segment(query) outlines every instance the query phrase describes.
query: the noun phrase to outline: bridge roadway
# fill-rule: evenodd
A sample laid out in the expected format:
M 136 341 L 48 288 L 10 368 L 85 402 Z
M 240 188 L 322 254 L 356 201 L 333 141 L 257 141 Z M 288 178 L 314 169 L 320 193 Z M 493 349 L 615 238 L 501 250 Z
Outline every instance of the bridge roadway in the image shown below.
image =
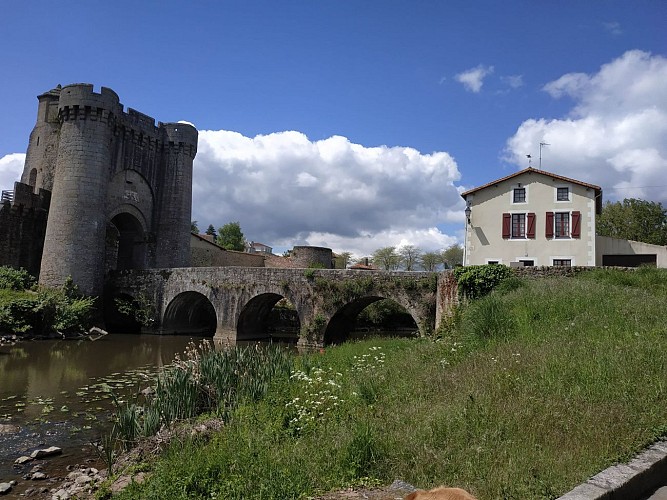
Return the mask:
M 308 349 L 345 341 L 359 312 L 373 302 L 383 299 L 391 299 L 406 309 L 418 327 L 420 335 L 426 335 L 438 327 L 441 319 L 449 313 L 457 298 L 456 282 L 450 270 L 439 273 L 415 272 L 229 267 L 186 268 L 114 271 L 106 282 L 105 305 L 108 323 L 119 318 L 115 305 L 115 298 L 131 298 L 149 315 L 141 331 L 165 334 L 184 333 L 203 333 L 214 334 L 214 339 L 228 343 L 265 337 L 269 313 L 278 301 L 286 297 L 295 308 L 300 322 L 298 347 Z

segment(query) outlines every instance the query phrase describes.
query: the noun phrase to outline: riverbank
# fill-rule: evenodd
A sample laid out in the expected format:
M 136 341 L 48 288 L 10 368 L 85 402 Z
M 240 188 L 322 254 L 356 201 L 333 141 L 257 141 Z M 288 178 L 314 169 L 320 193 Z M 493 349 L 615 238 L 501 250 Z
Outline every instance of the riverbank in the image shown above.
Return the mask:
M 106 465 L 92 443 L 99 443 L 111 428 L 110 418 L 114 408 L 112 393 L 119 397 L 133 397 L 136 392 L 149 386 L 158 368 L 173 362 L 176 354 L 182 353 L 188 344 L 202 338 L 144 335 L 110 334 L 94 342 L 87 340 L 22 340 L 15 344 L 0 346 L 0 483 L 18 481 L 9 498 L 28 490 L 52 489 L 56 483 L 76 469 L 105 469 Z M 37 460 L 18 466 L 13 463 L 20 457 L 50 446 L 62 448 L 62 455 Z M 33 472 L 41 472 L 49 477 L 34 480 L 30 478 Z
M 440 340 L 376 340 L 347 344 L 299 359 L 289 378 L 277 378 L 261 401 L 245 401 L 230 415 L 223 429 L 204 442 L 193 436 L 172 443 L 160 459 L 139 467 L 147 479 L 140 485 L 130 485 L 118 498 L 302 498 L 350 487 L 387 485 L 399 478 L 420 488 L 444 484 L 466 488 L 481 498 L 555 498 L 613 463 L 622 462 L 667 433 L 667 310 L 667 274 L 651 269 L 634 272 L 595 271 L 573 278 L 511 281 L 496 292 L 460 311 Z

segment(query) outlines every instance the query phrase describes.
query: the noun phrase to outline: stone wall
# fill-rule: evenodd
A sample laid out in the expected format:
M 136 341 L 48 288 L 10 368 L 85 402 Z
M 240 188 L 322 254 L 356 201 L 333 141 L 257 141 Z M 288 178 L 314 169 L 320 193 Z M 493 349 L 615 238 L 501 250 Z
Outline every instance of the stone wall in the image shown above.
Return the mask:
M 42 190 L 37 194 L 33 194 L 31 186 L 16 182 L 14 190 L 14 202 L 5 202 L 0 205 L 0 254 L 0 265 L 5 265 L 17 268 L 24 268 L 36 277 L 39 273 L 50 198 L 49 191 Z
M 229 251 L 199 235 L 191 234 L 190 242 L 191 254 L 191 267 L 264 267 L 264 255 L 233 251 Z

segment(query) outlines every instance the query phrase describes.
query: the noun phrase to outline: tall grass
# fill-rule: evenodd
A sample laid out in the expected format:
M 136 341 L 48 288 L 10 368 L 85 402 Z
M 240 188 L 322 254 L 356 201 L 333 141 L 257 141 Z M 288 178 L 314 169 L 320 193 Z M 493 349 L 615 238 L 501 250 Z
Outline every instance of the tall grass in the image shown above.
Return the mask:
M 217 351 L 208 343 L 204 343 L 200 348 L 191 343 L 182 358 L 178 358 L 173 366 L 166 367 L 156 378 L 154 390 L 148 392 L 143 405 L 138 404 L 139 394 L 132 403 L 116 401 L 115 430 L 124 448 L 129 449 L 139 438 L 155 435 L 163 426 L 168 426 L 177 421 L 191 418 L 204 413 L 212 413 L 226 418 L 243 400 L 256 401 L 263 397 L 272 383 L 289 375 L 291 366 L 291 355 L 284 348 L 249 346 Z
M 481 499 L 503 498 L 526 499 L 554 498 L 614 462 L 623 461 L 654 440 L 667 435 L 667 274 L 659 270 L 642 270 L 636 273 L 594 272 L 575 278 L 531 280 L 469 304 L 446 338 L 436 341 L 379 339 L 347 344 L 295 360 L 290 381 L 272 385 L 260 400 L 245 399 L 229 412 L 228 426 L 208 444 L 191 441 L 173 444 L 167 455 L 158 461 L 150 481 L 124 491 L 122 498 L 300 498 L 352 484 L 387 483 L 399 478 L 421 487 L 443 484 L 467 487 Z

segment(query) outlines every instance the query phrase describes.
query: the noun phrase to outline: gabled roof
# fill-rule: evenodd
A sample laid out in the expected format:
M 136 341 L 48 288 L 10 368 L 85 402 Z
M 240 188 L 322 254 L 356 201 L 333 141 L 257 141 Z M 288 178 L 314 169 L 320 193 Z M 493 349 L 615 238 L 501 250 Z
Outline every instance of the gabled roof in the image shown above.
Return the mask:
M 527 173 L 531 174 L 533 173 L 545 176 L 566 182 L 576 184 L 591 189 L 595 190 L 596 208 L 596 213 L 600 214 L 602 207 L 602 188 L 598 186 L 542 170 L 530 167 L 480 186 L 461 193 L 461 195 L 465 200 L 468 195 L 498 184 L 502 182 Z
M 483 185 L 461 193 L 461 196 L 464 198 L 468 195 L 478 191 L 526 173 L 534 173 L 539 174 L 563 181 L 580 185 L 601 192 L 601 187 L 563 176 L 542 170 L 537 169 L 530 167 L 527 168 Z

